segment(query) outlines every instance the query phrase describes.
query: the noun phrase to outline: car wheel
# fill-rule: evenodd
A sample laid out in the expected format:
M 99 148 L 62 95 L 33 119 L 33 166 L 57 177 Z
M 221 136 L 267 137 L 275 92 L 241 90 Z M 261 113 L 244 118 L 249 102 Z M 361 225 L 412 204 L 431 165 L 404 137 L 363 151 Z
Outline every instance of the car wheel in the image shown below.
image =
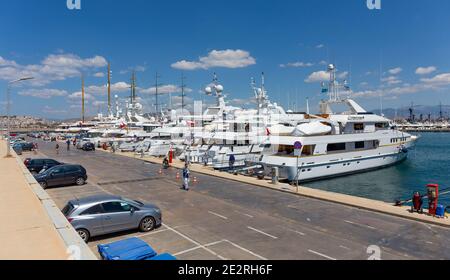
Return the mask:
M 81 177 L 76 180 L 76 184 L 79 186 L 81 186 L 85 184 L 85 182 L 84 178 Z
M 146 217 L 142 219 L 139 226 L 140 231 L 144 232 L 148 232 L 152 231 L 155 227 L 156 224 L 154 218 L 152 217 Z
M 40 185 L 44 190 L 47 189 L 48 185 L 47 182 L 41 182 L 39 183 Z
M 90 239 L 90 235 L 89 231 L 88 231 L 84 229 L 78 229 L 77 232 L 81 238 L 84 242 L 88 243 L 89 239 Z

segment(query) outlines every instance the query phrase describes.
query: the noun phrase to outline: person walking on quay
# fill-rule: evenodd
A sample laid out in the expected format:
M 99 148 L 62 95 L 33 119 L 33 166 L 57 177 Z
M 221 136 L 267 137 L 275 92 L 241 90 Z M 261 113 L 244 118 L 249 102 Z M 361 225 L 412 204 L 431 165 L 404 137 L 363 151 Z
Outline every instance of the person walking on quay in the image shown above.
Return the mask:
M 55 147 L 56 151 L 56 154 L 59 155 L 59 147 L 60 149 L 58 142 Z
M 235 160 L 236 162 L 235 155 L 233 154 L 231 154 L 229 158 L 229 166 L 230 170 L 234 170 Z
M 71 144 L 70 139 L 67 139 L 66 143 L 67 145 L 67 151 L 70 151 L 70 146 Z
M 188 191 L 190 191 L 189 190 L 190 172 L 188 163 L 186 163 L 184 168 L 183 171 L 183 182 L 182 189 Z

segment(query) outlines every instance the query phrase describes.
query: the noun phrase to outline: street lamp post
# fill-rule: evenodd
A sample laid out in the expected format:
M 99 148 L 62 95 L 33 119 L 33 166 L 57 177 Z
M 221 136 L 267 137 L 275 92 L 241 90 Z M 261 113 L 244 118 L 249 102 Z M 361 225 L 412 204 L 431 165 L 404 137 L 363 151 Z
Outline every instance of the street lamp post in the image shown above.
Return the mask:
M 33 77 L 26 77 L 11 81 L 10 81 L 7 86 L 7 93 L 6 91 L 7 97 L 6 95 L 7 103 L 7 148 L 6 157 L 11 157 L 10 144 L 11 131 L 10 116 L 10 110 L 11 104 L 10 99 L 11 85 L 17 83 L 29 80 L 34 79 Z

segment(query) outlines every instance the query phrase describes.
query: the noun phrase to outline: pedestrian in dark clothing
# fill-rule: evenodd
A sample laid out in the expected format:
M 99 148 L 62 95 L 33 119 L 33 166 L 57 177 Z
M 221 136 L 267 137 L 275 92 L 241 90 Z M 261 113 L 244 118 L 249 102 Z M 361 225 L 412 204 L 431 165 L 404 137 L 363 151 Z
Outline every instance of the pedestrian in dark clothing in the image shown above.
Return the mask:
M 182 189 L 188 191 L 189 191 L 190 173 L 189 166 L 186 162 L 184 169 L 183 170 L 183 182 Z

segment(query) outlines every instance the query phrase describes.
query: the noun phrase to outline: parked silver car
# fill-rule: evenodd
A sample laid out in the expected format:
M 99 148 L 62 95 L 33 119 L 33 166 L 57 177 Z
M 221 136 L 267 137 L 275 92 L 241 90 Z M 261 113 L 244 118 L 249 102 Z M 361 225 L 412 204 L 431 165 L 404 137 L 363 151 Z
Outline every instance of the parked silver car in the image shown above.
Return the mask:
M 69 201 L 62 211 L 68 220 L 79 234 L 84 241 L 88 242 L 91 237 L 134 229 L 138 229 L 144 232 L 148 232 L 160 226 L 162 222 L 161 210 L 157 207 L 151 204 L 147 204 L 137 201 L 124 198 L 118 196 L 102 195 L 98 195 Z

